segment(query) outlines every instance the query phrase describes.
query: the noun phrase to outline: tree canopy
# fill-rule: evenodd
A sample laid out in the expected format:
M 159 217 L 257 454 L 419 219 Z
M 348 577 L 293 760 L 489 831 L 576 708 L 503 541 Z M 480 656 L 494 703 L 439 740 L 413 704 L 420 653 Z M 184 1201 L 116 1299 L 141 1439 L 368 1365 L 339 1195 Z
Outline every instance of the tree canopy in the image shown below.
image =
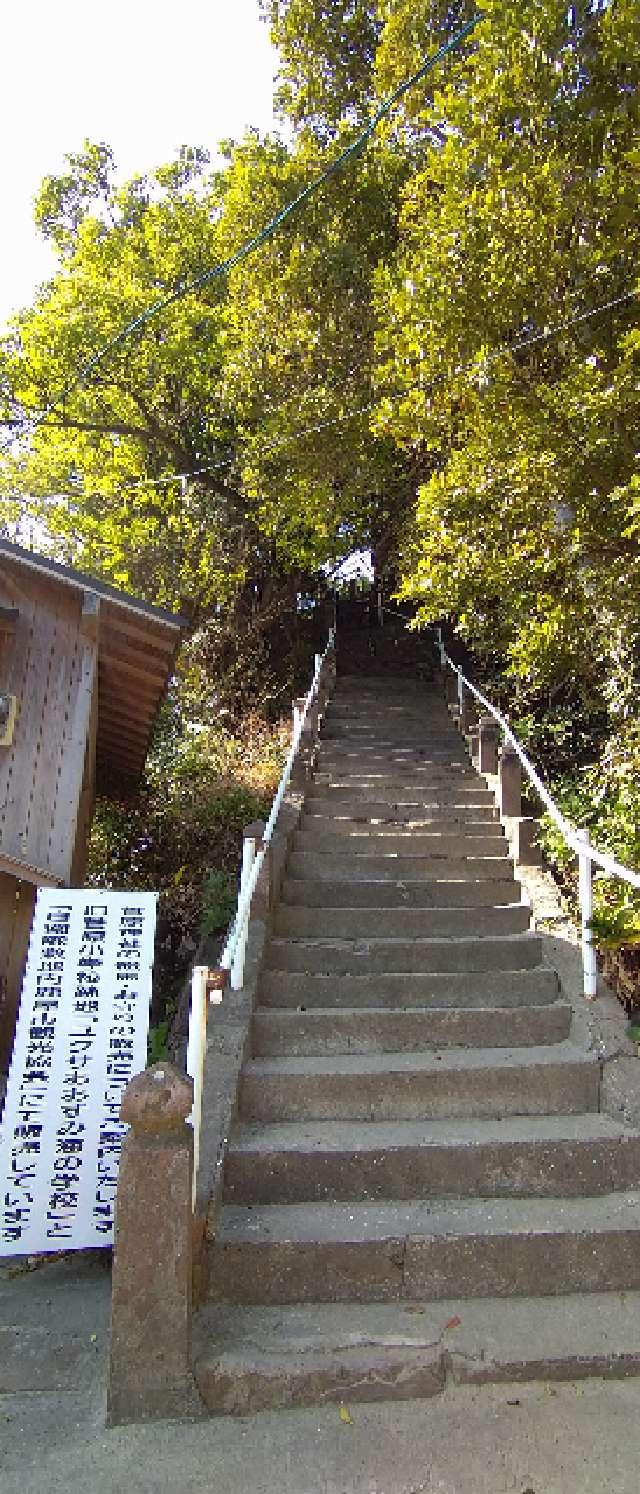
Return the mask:
M 401 100 L 367 145 L 231 272 L 180 293 L 253 237 L 354 140 L 381 100 L 475 13 L 468 0 L 259 0 L 280 55 L 281 134 L 183 149 L 175 160 L 122 186 L 107 145 L 86 142 L 40 190 L 35 221 L 59 253 L 59 269 L 11 328 L 0 349 L 0 412 L 5 428 L 0 514 L 7 524 L 34 501 L 58 553 L 156 601 L 190 610 L 197 644 L 188 669 L 222 673 L 241 638 L 252 637 L 245 677 L 254 682 L 266 655 L 256 643 L 333 561 L 355 547 L 370 546 L 388 585 L 414 604 L 418 625 L 447 616 L 480 657 L 510 676 L 513 707 L 542 741 L 562 699 L 567 717 L 583 723 L 579 755 L 572 732 L 572 770 L 603 755 L 629 773 L 636 761 L 640 598 L 638 428 L 640 11 L 635 0 L 484 0 L 482 19 L 468 38 Z M 163 297 L 165 309 L 99 361 L 94 357 L 130 321 Z

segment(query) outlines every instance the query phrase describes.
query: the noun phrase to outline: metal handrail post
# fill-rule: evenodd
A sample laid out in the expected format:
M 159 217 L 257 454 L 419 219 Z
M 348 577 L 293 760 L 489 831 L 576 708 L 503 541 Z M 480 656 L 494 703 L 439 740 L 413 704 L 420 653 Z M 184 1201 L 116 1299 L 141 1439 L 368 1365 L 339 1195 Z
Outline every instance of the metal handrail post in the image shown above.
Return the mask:
M 588 832 L 584 829 L 576 829 L 577 840 L 584 844 L 585 850 L 578 855 L 578 875 L 584 991 L 585 996 L 590 998 L 596 996 L 597 982 L 597 968 L 591 923 L 593 915 L 593 879 Z
M 194 966 L 191 981 L 191 996 L 186 1063 L 186 1071 L 193 1082 L 193 1104 L 190 1119 L 193 1130 L 193 1165 L 192 1206 L 195 1207 L 197 1180 L 199 1161 L 204 1065 L 206 1046 L 207 1016 L 207 994 L 208 966 Z
M 237 940 L 230 971 L 230 979 L 231 989 L 238 990 L 242 988 L 244 976 L 244 966 L 246 946 L 248 934 L 248 913 L 243 922 L 242 927 L 237 929 Z M 247 889 L 256 855 L 256 842 L 254 838 L 246 836 L 243 841 L 239 896 L 239 906 Z
M 443 660 L 457 678 L 458 702 L 462 704 L 462 692 L 464 685 L 478 703 L 483 706 L 496 723 L 503 735 L 504 743 L 503 754 L 509 750 L 517 757 L 551 818 L 560 831 L 566 843 L 578 857 L 584 990 L 586 996 L 591 997 L 596 994 L 597 968 L 591 923 L 593 915 L 593 864 L 598 865 L 607 875 L 617 877 L 636 888 L 640 888 L 640 872 L 624 866 L 608 853 L 599 851 L 591 845 L 586 830 L 577 830 L 562 814 L 537 771 L 528 758 L 505 718 L 492 703 L 463 673 L 443 648 Z M 445 682 L 450 678 L 445 673 Z

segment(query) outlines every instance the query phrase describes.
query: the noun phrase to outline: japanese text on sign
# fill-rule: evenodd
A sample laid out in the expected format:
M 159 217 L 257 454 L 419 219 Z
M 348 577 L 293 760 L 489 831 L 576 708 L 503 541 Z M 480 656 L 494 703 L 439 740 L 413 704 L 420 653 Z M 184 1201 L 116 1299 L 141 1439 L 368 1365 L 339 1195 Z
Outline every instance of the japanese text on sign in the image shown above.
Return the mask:
M 113 1236 L 114 1205 L 121 1145 L 126 1128 L 118 1118 L 122 1096 L 130 1077 L 145 1067 L 157 894 L 41 889 L 38 894 L 0 1136 L 0 1254 L 45 1252 L 110 1244 Z

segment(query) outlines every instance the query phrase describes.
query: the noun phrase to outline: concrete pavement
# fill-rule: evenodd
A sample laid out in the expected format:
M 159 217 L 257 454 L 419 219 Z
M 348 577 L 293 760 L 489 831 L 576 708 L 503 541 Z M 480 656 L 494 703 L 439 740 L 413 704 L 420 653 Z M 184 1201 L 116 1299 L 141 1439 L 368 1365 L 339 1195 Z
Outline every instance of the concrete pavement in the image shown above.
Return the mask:
M 104 1375 L 110 1288 L 108 1258 L 95 1252 L 46 1263 L 31 1272 L 0 1264 L 0 1494 L 69 1494 L 88 1489 L 94 1494 L 130 1493 L 250 1494 L 529 1494 L 637 1494 L 640 1457 L 640 1380 L 588 1380 L 574 1383 L 452 1387 L 430 1400 L 319 1407 L 240 1418 L 218 1418 L 192 1425 L 168 1422 L 106 1430 L 104 1424 Z

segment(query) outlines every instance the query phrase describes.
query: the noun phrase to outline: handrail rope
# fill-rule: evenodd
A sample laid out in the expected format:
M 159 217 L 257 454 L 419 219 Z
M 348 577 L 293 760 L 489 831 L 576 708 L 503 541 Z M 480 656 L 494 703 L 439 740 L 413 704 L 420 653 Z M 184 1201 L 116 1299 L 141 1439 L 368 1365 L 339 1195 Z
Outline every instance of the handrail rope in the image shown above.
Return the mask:
M 580 837 L 574 826 L 564 817 L 506 720 L 488 698 L 466 677 L 461 669 L 442 647 L 441 657 L 475 697 L 488 711 L 500 726 L 505 738 L 513 748 L 554 822 L 558 826 L 571 849 L 579 856 L 586 856 L 610 874 L 629 882 L 632 886 L 640 888 L 640 873 L 626 867 L 607 854 L 599 851 L 587 840 Z
M 398 100 L 420 81 L 447 55 L 454 51 L 484 17 L 479 10 L 462 28 L 423 63 L 421 67 L 392 91 L 374 113 L 370 121 L 351 144 L 317 177 L 293 199 L 287 204 L 256 234 L 220 263 L 181 284 L 140 313 L 99 349 L 80 369 L 75 378 L 46 409 L 42 419 L 59 406 L 64 399 L 84 382 L 85 378 L 113 351 L 160 312 L 192 292 L 223 276 L 271 238 L 283 223 L 329 179 L 360 151 Z

